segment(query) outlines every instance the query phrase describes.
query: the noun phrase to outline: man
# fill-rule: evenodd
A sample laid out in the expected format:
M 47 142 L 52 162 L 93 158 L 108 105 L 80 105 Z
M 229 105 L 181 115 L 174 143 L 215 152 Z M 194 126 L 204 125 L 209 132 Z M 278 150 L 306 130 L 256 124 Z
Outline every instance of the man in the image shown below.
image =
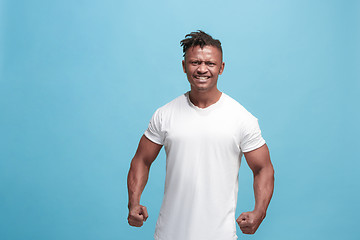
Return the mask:
M 184 54 L 183 69 L 191 86 L 191 90 L 162 107 L 155 112 L 147 129 L 141 139 L 128 174 L 129 210 L 128 222 L 132 226 L 141 227 L 148 217 L 146 206 L 140 205 L 140 198 L 147 181 L 150 167 L 163 145 L 166 152 L 166 174 L 164 198 L 157 222 L 154 236 L 156 240 L 236 240 L 236 221 L 244 234 L 254 234 L 265 216 L 273 192 L 274 180 L 274 172 L 268 149 L 262 136 L 257 120 L 237 102 L 224 93 L 220 92 L 217 87 L 218 76 L 222 74 L 225 65 L 222 59 L 222 52 L 221 43 L 202 31 L 189 33 L 181 43 Z M 254 181 L 255 207 L 253 211 L 242 213 L 235 222 L 235 213 L 238 189 L 238 173 L 243 153 L 253 173 Z

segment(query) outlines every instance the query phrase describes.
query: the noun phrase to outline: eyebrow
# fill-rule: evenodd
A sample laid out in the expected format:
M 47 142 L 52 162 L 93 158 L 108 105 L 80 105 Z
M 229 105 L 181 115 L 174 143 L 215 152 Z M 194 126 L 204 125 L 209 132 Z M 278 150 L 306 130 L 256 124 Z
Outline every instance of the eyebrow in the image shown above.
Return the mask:
M 191 61 L 195 61 L 208 63 L 209 62 L 214 62 L 215 64 L 216 60 L 212 59 L 204 61 L 205 60 L 201 60 L 194 58 L 188 60 Z

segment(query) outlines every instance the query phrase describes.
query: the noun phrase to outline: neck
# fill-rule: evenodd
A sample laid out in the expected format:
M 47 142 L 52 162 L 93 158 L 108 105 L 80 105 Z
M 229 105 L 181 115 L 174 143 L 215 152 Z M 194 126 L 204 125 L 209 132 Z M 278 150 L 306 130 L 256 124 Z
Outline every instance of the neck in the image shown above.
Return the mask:
M 216 89 L 209 91 L 199 91 L 192 89 L 191 90 L 189 96 L 191 102 L 196 106 L 200 108 L 204 108 L 208 107 L 213 104 L 217 102 L 220 98 L 222 93 L 216 88 Z

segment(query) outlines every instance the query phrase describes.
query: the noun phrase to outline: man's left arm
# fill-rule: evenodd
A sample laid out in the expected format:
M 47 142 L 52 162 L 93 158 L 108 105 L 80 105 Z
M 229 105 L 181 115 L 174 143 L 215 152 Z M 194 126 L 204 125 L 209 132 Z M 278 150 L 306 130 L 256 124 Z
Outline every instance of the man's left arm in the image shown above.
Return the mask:
M 265 217 L 266 216 L 266 212 L 272 196 L 274 187 L 274 171 L 272 163 L 271 163 L 269 151 L 266 144 L 261 147 L 252 151 L 244 153 L 244 155 L 249 166 L 253 172 L 254 178 L 254 183 L 255 207 L 253 211 L 247 212 L 242 213 L 236 221 L 239 224 L 240 228 L 244 234 L 254 234 Z

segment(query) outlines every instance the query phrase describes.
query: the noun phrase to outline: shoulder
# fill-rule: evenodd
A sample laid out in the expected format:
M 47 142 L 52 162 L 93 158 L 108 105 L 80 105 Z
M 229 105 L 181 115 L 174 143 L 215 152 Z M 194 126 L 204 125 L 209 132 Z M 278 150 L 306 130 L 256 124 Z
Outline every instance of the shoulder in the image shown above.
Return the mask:
M 160 115 L 169 114 L 174 111 L 175 111 L 184 106 L 185 103 L 186 105 L 187 99 L 185 94 L 182 94 L 166 104 L 158 108 L 155 112 L 155 114 Z
M 256 119 L 246 108 L 237 101 L 228 95 L 224 93 L 224 107 L 226 110 L 231 112 L 234 116 L 235 117 L 246 120 Z

